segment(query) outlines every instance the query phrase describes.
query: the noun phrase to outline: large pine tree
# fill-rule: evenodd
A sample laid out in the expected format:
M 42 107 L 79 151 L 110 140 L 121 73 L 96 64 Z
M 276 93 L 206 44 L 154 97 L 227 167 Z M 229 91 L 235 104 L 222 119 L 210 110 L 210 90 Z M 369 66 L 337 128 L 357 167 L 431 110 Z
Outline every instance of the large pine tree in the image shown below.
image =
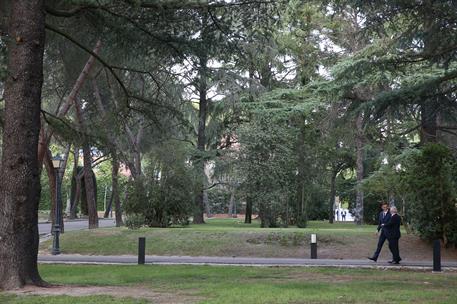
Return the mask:
M 37 152 L 40 123 L 41 94 L 43 79 L 43 57 L 45 38 L 45 14 L 42 0 L 19 0 L 12 1 L 8 32 L 8 75 L 6 81 L 4 96 L 5 102 L 5 110 L 3 136 L 3 151 L 0 178 L 0 289 L 11 289 L 20 287 L 26 284 L 44 284 L 38 272 L 37 263 L 38 247 L 39 243 L 37 210 L 40 196 L 40 183 Z

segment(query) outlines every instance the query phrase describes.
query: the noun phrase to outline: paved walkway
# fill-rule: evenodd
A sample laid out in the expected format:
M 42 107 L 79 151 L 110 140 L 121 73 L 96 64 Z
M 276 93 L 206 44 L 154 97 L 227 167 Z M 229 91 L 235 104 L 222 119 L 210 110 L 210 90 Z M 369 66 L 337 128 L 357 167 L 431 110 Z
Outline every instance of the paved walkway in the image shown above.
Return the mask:
M 70 231 L 88 229 L 88 220 L 86 219 L 78 219 L 76 220 L 69 220 L 64 222 L 64 225 L 65 231 Z M 39 234 L 41 235 L 45 235 L 51 233 L 51 223 L 40 223 L 38 224 Z M 114 219 L 106 219 L 100 218 L 99 221 L 99 226 L 100 228 L 105 227 L 114 227 L 115 223 Z
M 182 256 L 146 256 L 146 264 L 171 264 L 194 265 L 223 265 L 246 266 L 310 266 L 333 267 L 368 268 L 385 267 L 400 268 L 432 268 L 432 261 L 402 261 L 400 265 L 393 265 L 386 262 L 388 261 L 381 261 L 376 263 L 368 260 L 354 260 L 346 259 L 342 260 L 330 259 L 307 259 L 285 258 L 261 258 L 239 257 L 208 257 L 200 256 L 196 257 Z M 40 255 L 37 260 L 41 263 L 58 263 L 81 264 L 137 264 L 137 256 L 130 255 L 118 256 L 96 256 L 74 255 L 62 255 L 57 256 L 47 255 Z M 442 268 L 457 269 L 457 262 L 450 262 L 442 261 Z

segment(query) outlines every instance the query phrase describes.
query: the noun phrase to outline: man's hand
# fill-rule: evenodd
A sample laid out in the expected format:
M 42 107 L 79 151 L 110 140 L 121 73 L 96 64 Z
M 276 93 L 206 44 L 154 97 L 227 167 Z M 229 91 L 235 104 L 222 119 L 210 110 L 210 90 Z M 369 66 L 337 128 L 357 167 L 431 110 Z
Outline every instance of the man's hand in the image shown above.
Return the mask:
M 377 236 L 379 236 L 380 232 L 378 231 L 376 231 L 375 234 Z

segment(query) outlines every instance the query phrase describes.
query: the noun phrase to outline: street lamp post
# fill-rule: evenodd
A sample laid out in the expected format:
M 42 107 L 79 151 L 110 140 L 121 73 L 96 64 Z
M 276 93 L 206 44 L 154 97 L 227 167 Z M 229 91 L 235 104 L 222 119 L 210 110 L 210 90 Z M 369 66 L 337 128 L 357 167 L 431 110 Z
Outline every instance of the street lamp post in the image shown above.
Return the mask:
M 60 226 L 62 201 L 61 203 L 61 192 L 60 173 L 64 162 L 61 156 L 58 155 L 52 159 L 53 166 L 55 171 L 56 181 L 56 199 L 55 214 L 53 230 L 54 234 L 52 252 L 53 255 L 57 255 L 60 254 L 60 249 L 59 240 L 61 228 Z

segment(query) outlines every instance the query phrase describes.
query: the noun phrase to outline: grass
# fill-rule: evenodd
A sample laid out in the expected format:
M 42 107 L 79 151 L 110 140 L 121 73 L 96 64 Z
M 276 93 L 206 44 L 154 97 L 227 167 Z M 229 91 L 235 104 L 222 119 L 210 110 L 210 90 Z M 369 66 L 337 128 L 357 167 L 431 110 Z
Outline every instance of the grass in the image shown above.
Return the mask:
M 61 249 L 64 254 L 115 255 L 136 254 L 138 246 L 138 237 L 147 237 L 146 253 L 150 255 L 222 256 L 282 257 L 308 257 L 310 235 L 315 232 L 318 236 L 319 258 L 365 258 L 370 255 L 376 246 L 377 238 L 374 234 L 377 226 L 369 225 L 357 226 L 352 223 L 339 223 L 331 224 L 321 221 L 311 221 L 306 229 L 293 227 L 268 229 L 260 228 L 259 221 L 249 225 L 237 219 L 209 219 L 205 225 L 191 225 L 187 227 L 157 228 L 143 228 L 136 230 L 132 230 L 125 228 L 107 228 L 67 232 L 61 236 Z M 430 259 L 430 247 L 414 236 L 404 236 L 401 241 L 400 245 L 408 258 L 416 260 Z M 41 244 L 41 252 L 49 252 L 51 247 L 51 239 Z M 387 246 L 381 258 L 389 259 Z M 457 258 L 455 251 L 448 254 L 452 258 Z M 443 251 L 443 257 L 447 258 L 447 253 Z
M 125 298 L 117 299 L 113 297 L 107 296 L 102 297 L 98 295 L 96 296 L 70 297 L 72 296 L 26 296 L 4 295 L 0 294 L 0 303 L 11 304 L 88 304 L 86 303 L 95 304 L 143 304 L 150 303 L 145 300 L 137 299 Z
M 71 253 L 105 255 L 136 254 L 138 237 L 143 236 L 147 238 L 147 255 L 187 255 L 196 256 L 200 255 L 219 256 L 233 255 L 238 256 L 263 256 L 267 257 L 284 256 L 303 256 L 302 247 L 308 244 L 311 233 L 319 233 L 319 240 L 321 244 L 343 244 L 348 236 L 360 238 L 372 235 L 374 228 L 369 226 L 357 227 L 350 223 L 332 225 L 322 222 L 311 222 L 309 229 L 291 228 L 262 229 L 257 221 L 248 226 L 237 219 L 211 219 L 204 225 L 192 225 L 188 227 L 158 228 L 143 228 L 136 230 L 130 230 L 126 228 L 106 228 L 89 231 L 85 230 L 65 233 L 61 239 L 61 246 L 64 253 Z M 42 245 L 42 250 L 48 250 L 51 246 L 51 240 Z
M 40 271 L 43 277 L 50 282 L 69 285 L 101 286 L 128 286 L 175 294 L 184 294 L 195 303 L 221 304 L 230 303 L 245 303 L 249 304 L 264 303 L 411 303 L 455 303 L 457 296 L 457 273 L 453 272 L 438 274 L 399 270 L 339 269 L 331 268 L 237 267 L 193 266 L 111 266 L 55 265 L 40 265 Z M 123 298 L 87 297 L 83 298 L 58 295 L 50 297 L 38 296 L 18 296 L 2 293 L 0 297 L 0 303 L 23 304 L 49 303 L 53 304 L 62 303 L 112 303 L 146 303 L 143 299 Z

